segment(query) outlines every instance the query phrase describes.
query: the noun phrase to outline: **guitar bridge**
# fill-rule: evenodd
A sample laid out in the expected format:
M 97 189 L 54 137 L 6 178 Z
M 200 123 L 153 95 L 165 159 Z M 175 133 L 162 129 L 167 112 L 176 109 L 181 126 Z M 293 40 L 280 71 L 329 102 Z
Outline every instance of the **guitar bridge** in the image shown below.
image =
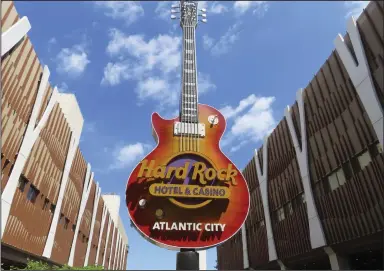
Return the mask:
M 174 125 L 174 135 L 178 136 L 185 135 L 189 135 L 201 137 L 205 137 L 205 124 L 203 123 L 191 123 L 179 122 L 175 122 Z

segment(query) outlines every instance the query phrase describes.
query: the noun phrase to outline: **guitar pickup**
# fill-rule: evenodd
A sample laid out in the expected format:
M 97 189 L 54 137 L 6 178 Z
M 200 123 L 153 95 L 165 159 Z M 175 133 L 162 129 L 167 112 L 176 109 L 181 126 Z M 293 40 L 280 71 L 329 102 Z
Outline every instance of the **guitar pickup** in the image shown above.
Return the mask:
M 175 122 L 174 125 L 174 135 L 178 136 L 185 135 L 190 135 L 194 136 L 205 137 L 205 124 L 203 123 L 191 123 L 179 122 Z

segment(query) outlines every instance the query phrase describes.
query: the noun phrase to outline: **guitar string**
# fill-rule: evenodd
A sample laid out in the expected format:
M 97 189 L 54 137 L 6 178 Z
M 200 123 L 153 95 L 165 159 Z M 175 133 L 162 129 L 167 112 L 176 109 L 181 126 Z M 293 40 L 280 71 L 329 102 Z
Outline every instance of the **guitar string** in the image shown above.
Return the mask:
M 183 116 L 184 102 L 183 104 L 184 96 L 184 85 L 183 85 L 185 81 L 185 71 L 184 66 L 185 66 L 184 62 L 185 58 L 185 52 L 183 52 L 183 57 L 182 55 L 183 61 L 182 79 L 181 90 L 181 105 L 180 120 L 179 118 L 180 123 L 180 127 L 179 127 L 181 131 L 180 131 L 179 150 L 181 153 L 183 150 Z M 184 36 L 185 34 L 183 30 L 183 38 L 184 43 L 183 45 L 185 49 L 185 41 Z
M 193 100 L 194 100 L 195 112 L 195 123 L 194 125 L 196 134 L 195 135 L 195 146 L 196 150 L 194 151 L 198 151 L 199 137 L 199 130 L 198 105 L 198 97 L 197 74 L 196 55 L 196 38 L 195 34 L 196 29 L 194 27 L 193 36 L 194 48 L 193 61 L 194 77 L 195 75 L 194 82 L 195 96 Z M 198 19 L 197 17 L 196 20 Z
M 186 105 L 187 109 L 186 111 L 188 115 L 187 116 L 187 133 L 188 139 L 187 148 L 188 152 L 190 150 L 191 138 L 190 140 L 191 135 L 190 130 L 191 114 L 189 104 L 189 100 L 191 92 L 191 85 L 189 84 L 191 80 L 191 76 L 189 68 L 187 64 L 188 69 L 187 70 L 188 85 L 187 87 L 188 91 L 187 92 L 188 94 L 186 98 Z M 187 28 L 187 41 L 186 39 L 187 45 L 188 59 L 190 59 L 190 45 L 188 41 L 189 41 L 190 35 L 191 19 L 190 17 L 190 22 L 188 27 Z

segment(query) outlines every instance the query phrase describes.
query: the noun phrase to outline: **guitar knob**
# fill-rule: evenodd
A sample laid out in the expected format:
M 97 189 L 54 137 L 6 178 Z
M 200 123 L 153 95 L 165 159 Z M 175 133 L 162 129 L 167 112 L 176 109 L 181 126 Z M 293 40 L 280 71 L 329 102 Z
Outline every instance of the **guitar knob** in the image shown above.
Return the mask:
M 157 209 L 155 213 L 155 216 L 159 219 L 163 219 L 164 215 L 164 211 L 161 209 Z
M 139 202 L 139 206 L 140 208 L 144 208 L 147 202 L 145 199 L 140 199 Z
M 212 125 L 217 125 L 219 121 L 218 116 L 216 115 L 210 115 L 208 118 L 208 122 Z

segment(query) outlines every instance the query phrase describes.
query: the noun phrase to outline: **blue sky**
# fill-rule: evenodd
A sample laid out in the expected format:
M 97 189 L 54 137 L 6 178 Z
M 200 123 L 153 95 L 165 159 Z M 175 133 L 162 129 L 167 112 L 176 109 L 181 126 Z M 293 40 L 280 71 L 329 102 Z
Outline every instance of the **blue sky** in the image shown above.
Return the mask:
M 126 182 L 132 168 L 154 145 L 151 133 L 150 115 L 157 110 L 163 117 L 173 117 L 177 114 L 180 85 L 181 30 L 178 22 L 170 19 L 170 2 L 37 2 L 22 1 L 14 3 L 21 16 L 28 16 L 32 27 L 29 35 L 40 60 L 50 68 L 51 74 L 50 83 L 64 92 L 75 93 L 85 121 L 80 147 L 87 161 L 91 163 L 96 179 L 101 185 L 103 193 L 115 192 L 122 197 L 121 215 L 129 238 L 130 252 L 128 259 L 128 269 L 174 269 L 176 253 L 157 247 L 143 239 L 135 230 L 129 227 L 129 219 L 124 202 Z M 253 150 L 261 145 L 261 139 L 282 119 L 285 106 L 293 104 L 297 89 L 306 86 L 333 50 L 333 41 L 338 33 L 345 33 L 347 16 L 360 14 L 367 2 L 252 2 L 248 1 L 220 2 L 201 1 L 199 6 L 207 8 L 208 24 L 199 24 L 197 30 L 197 57 L 199 76 L 199 98 L 201 103 L 209 104 L 221 110 L 227 118 L 228 126 L 221 145 L 225 153 L 242 169 L 253 155 Z M 213 269 L 216 259 L 216 249 L 209 249 L 207 257 L 207 269 Z

